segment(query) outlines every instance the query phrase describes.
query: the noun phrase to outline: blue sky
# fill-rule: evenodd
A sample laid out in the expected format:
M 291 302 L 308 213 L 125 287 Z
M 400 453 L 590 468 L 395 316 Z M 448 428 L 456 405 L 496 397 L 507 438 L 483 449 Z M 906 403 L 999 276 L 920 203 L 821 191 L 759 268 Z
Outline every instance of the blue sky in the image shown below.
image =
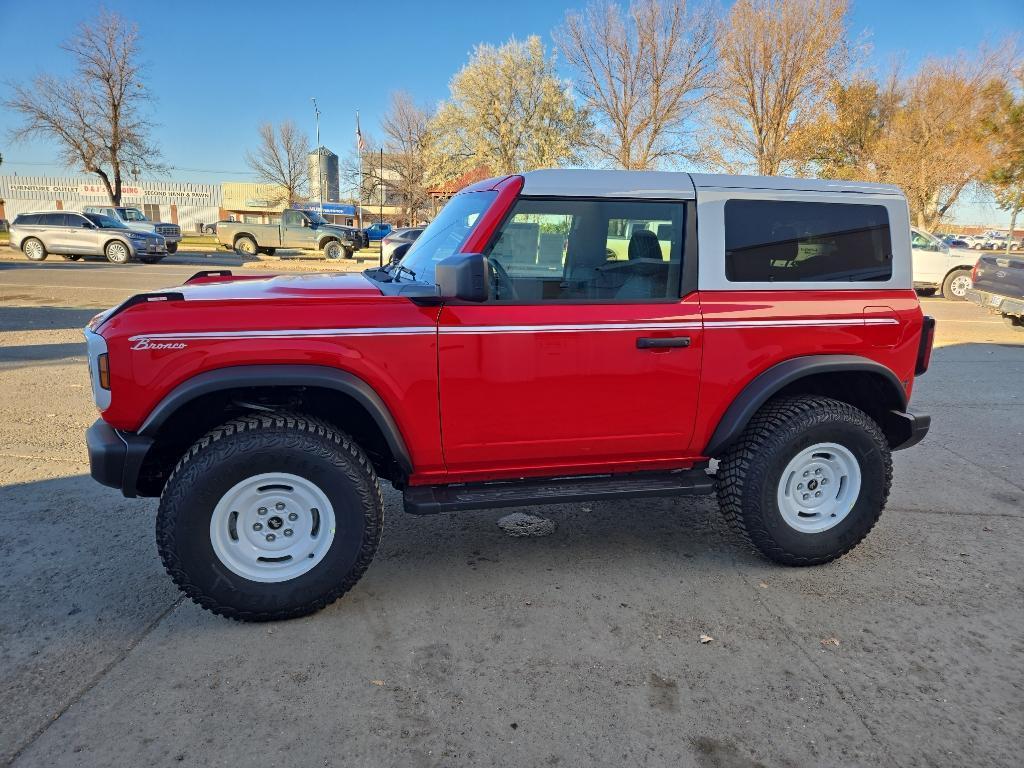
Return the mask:
M 106 0 L 104 5 L 138 22 L 151 89 L 159 96 L 153 114 L 159 125 L 156 136 L 176 181 L 214 181 L 248 178 L 243 151 L 254 144 L 258 122 L 291 118 L 313 131 L 312 95 L 320 103 L 322 143 L 343 155 L 354 141 L 355 110 L 359 109 L 364 132 L 373 134 L 392 90 L 405 89 L 427 104 L 445 98 L 450 77 L 465 63 L 474 44 L 538 34 L 550 45 L 550 30 L 563 19 L 566 9 L 582 7 L 587 0 L 456 1 L 452 0 L 396 0 L 286 3 L 258 1 L 157 3 L 151 0 Z M 873 48 L 872 62 L 881 67 L 898 58 L 907 72 L 928 55 L 969 54 L 984 41 L 997 41 L 1009 33 L 1024 32 L 1024 4 L 1019 0 L 851 0 L 850 28 L 853 38 L 865 33 Z M 0 0 L 0 82 L 27 80 L 40 71 L 65 73 L 70 61 L 57 45 L 101 4 L 85 0 L 53 0 L 32 3 L 21 0 Z M 5 157 L 2 173 L 56 175 L 68 172 L 55 163 L 57 152 L 47 143 L 12 145 L 6 135 L 15 117 L 0 110 L 0 151 Z M 962 206 L 965 217 L 1000 218 L 994 207 L 978 202 Z

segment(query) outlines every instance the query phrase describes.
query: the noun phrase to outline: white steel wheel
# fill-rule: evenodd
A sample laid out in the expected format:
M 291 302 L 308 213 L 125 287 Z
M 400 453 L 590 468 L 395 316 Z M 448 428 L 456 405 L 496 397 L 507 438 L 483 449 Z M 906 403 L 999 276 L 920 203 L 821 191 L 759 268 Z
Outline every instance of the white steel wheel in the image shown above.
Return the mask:
M 242 480 L 225 493 L 215 507 L 210 522 L 210 539 L 215 554 L 226 567 L 239 576 L 256 582 L 275 583 L 287 581 L 303 575 L 320 563 L 334 540 L 336 523 L 333 506 L 322 489 L 307 479 L 289 473 L 263 473 Z
M 831 529 L 845 519 L 858 499 L 861 487 L 861 468 L 854 454 L 848 448 L 836 443 L 818 443 L 799 452 L 787 465 L 781 475 L 777 491 L 777 503 L 782 517 L 788 526 L 802 533 L 818 533 Z
M 951 279 L 948 284 L 950 296 L 960 299 L 964 298 L 971 285 L 971 280 L 969 274 L 959 274 Z

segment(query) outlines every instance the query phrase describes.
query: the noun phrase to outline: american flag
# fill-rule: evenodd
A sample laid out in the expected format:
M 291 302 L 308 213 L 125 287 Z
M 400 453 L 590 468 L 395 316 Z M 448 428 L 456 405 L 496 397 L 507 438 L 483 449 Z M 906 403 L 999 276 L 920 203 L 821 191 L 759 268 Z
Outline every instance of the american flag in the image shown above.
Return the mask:
M 360 152 L 366 151 L 367 146 L 360 129 L 359 116 L 357 112 L 356 123 L 357 150 Z

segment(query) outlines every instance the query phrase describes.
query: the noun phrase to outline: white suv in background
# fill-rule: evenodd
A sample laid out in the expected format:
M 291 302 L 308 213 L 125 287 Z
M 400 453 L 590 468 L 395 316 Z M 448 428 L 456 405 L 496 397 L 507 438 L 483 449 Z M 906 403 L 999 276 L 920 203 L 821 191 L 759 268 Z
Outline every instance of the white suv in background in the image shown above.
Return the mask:
M 960 248 L 951 248 L 931 234 L 912 227 L 911 232 L 913 275 L 913 285 L 918 292 L 925 295 L 934 294 L 938 289 L 943 297 L 953 300 L 965 300 L 967 290 L 971 284 L 971 271 L 978 256 L 967 250 Z

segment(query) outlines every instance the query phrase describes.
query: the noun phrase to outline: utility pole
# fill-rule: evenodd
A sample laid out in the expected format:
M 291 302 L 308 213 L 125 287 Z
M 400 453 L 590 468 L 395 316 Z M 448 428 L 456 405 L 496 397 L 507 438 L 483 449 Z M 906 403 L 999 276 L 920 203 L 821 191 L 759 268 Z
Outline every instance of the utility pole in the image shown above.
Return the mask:
M 313 104 L 315 113 L 316 133 L 316 150 L 318 177 L 318 188 L 319 210 L 320 216 L 323 217 L 323 180 L 322 157 L 320 149 L 320 139 L 319 122 L 320 112 L 317 105 L 316 98 L 312 96 L 311 100 Z

